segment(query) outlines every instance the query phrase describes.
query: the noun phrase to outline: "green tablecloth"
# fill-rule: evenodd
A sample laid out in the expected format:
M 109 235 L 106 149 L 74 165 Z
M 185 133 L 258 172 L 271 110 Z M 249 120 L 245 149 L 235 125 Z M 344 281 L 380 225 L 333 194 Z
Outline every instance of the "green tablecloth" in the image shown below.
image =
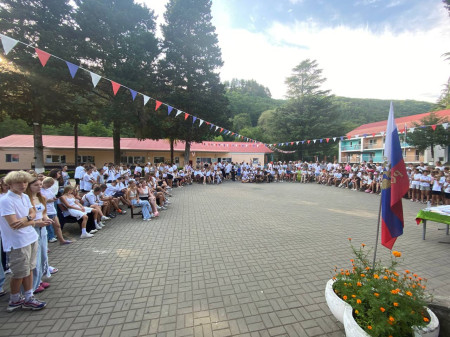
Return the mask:
M 423 210 L 422 210 L 417 214 L 416 219 L 417 224 L 419 224 L 424 220 L 428 220 L 436 222 L 445 224 L 450 225 L 450 216 L 443 215 L 436 213 Z

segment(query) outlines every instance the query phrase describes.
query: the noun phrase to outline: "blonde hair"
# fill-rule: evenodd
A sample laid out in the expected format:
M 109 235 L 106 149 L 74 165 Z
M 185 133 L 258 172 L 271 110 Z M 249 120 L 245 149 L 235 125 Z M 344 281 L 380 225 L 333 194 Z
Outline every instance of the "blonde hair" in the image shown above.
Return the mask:
M 54 184 L 54 179 L 51 177 L 47 177 L 41 182 L 46 185 L 50 185 L 50 186 Z
M 10 185 L 14 183 L 28 183 L 34 180 L 34 177 L 30 174 L 29 173 L 22 170 L 18 171 L 12 171 L 7 174 L 4 179 L 4 182 L 8 185 Z
M 74 187 L 70 185 L 69 185 L 65 187 L 64 186 L 63 194 L 66 194 L 71 191 L 74 190 Z

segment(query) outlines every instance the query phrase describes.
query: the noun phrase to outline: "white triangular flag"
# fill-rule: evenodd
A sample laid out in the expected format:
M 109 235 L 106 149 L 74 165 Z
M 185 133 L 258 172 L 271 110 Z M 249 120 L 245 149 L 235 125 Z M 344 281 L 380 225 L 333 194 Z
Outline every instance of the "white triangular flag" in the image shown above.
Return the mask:
M 216 126 L 216 132 L 218 130 L 219 126 Z
M 299 141 L 296 141 L 296 145 L 300 144 L 299 143 Z
M 336 141 L 336 138 L 338 137 L 333 137 L 333 141 Z
M 444 128 L 446 130 L 448 126 L 448 123 L 443 123 L 442 125 Z
M 381 131 L 380 133 L 382 137 L 383 136 L 385 135 L 385 131 Z
M 144 101 L 144 106 L 147 104 L 150 98 L 151 97 L 149 97 L 145 95 L 143 95 Z
M 313 142 L 316 143 L 316 139 L 314 139 Z
M 182 111 L 180 110 L 178 110 L 175 117 L 176 117 L 182 113 Z
M 411 127 L 408 131 L 411 133 L 413 133 L 415 129 L 414 126 L 412 129 Z
M 101 78 L 101 76 L 92 72 L 90 72 L 91 77 L 94 88 L 96 87 L 98 83 Z
M 18 41 L 2 34 L 0 34 L 5 55 L 7 55 L 14 46 L 18 43 Z
M 204 120 L 200 119 L 199 127 L 200 126 L 203 124 Z

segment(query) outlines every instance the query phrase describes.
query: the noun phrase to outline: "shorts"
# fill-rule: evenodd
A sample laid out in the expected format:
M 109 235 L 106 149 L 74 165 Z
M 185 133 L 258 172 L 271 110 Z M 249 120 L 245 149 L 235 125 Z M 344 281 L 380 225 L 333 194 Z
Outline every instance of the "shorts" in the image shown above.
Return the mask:
M 120 191 L 121 192 L 116 192 L 113 196 L 117 198 L 124 196 L 124 193 Z
M 167 174 L 167 179 L 172 180 L 173 179 L 173 175 L 171 174 Z
M 80 185 L 80 179 L 79 178 L 75 178 L 76 185 Z
M 430 187 L 428 186 L 420 186 L 420 190 L 423 191 L 429 191 L 430 189 Z
M 450 199 L 450 193 L 445 193 L 445 197 L 446 199 Z
M 432 195 L 441 195 L 441 191 L 436 191 L 432 190 Z
M 411 188 L 416 189 L 420 190 L 420 183 L 414 183 L 413 181 L 412 186 L 413 187 Z
M 30 275 L 30 271 L 36 268 L 37 255 L 38 249 L 38 241 L 36 241 L 31 244 L 27 246 L 21 248 L 15 249 L 11 248 L 11 250 L 8 254 L 9 260 L 9 264 L 12 274 L 12 278 L 17 279 L 25 278 Z

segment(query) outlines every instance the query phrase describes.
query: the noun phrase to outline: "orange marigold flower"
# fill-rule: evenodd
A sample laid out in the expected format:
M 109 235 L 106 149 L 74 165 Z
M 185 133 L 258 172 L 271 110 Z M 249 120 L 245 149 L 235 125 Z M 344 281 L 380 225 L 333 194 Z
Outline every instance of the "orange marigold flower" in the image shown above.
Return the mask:
M 374 279 L 379 279 L 379 275 L 377 274 L 375 274 L 373 275 Z
M 389 279 L 388 276 L 384 276 L 383 279 L 388 280 Z
M 370 330 L 372 330 L 372 326 L 371 327 L 370 325 L 366 327 Z
M 331 278 L 334 280 L 336 280 L 336 277 L 334 276 Z
M 396 307 L 400 306 L 399 305 L 399 303 L 395 302 L 392 304 Z
M 401 257 L 401 252 L 395 251 L 393 251 L 392 254 L 396 257 Z
M 362 272 L 361 277 L 365 277 L 365 273 L 364 275 Z
M 408 274 L 411 272 L 409 270 L 405 270 L 405 273 Z
M 356 295 L 354 294 L 351 295 L 353 296 L 351 297 L 356 298 Z
M 393 289 L 394 290 L 391 290 L 392 295 L 393 294 L 397 294 L 398 293 L 397 290 Z
M 361 282 L 357 282 L 357 286 L 360 286 L 361 288 L 362 284 Z
M 355 314 L 359 314 L 359 311 L 357 310 L 355 310 Z
M 397 277 L 400 275 L 398 273 L 394 271 L 393 274 Z
M 417 278 L 419 279 L 417 280 L 422 281 L 422 278 L 420 277 Z M 417 277 L 417 275 L 415 274 L 412 276 Z
M 355 259 L 350 259 L 350 263 L 351 261 L 353 264 L 354 260 Z
M 385 312 L 385 308 L 381 307 L 380 308 L 381 312 Z
M 376 297 L 379 297 L 379 293 L 374 293 L 375 298 Z
M 351 241 L 353 239 L 349 237 L 348 240 Z
M 427 317 L 423 317 L 423 319 L 425 322 L 429 322 L 429 319 Z
M 416 285 L 413 284 L 412 287 L 414 290 L 416 287 Z
M 351 273 L 347 271 L 345 274 L 347 276 L 351 275 L 349 274 Z
M 366 245 L 363 243 L 360 245 L 364 248 Z
M 408 292 L 407 290 L 406 295 L 410 296 L 414 295 L 409 291 Z
M 361 304 L 363 302 L 359 299 L 357 299 L 357 304 Z
M 348 297 L 345 295 L 343 297 L 344 300 L 347 300 Z
M 364 269 L 369 270 L 370 270 L 370 266 L 369 268 L 368 266 Z
M 392 279 L 393 282 L 397 282 L 397 279 L 393 278 Z
M 389 318 L 389 321 L 394 322 L 395 320 L 391 315 Z

